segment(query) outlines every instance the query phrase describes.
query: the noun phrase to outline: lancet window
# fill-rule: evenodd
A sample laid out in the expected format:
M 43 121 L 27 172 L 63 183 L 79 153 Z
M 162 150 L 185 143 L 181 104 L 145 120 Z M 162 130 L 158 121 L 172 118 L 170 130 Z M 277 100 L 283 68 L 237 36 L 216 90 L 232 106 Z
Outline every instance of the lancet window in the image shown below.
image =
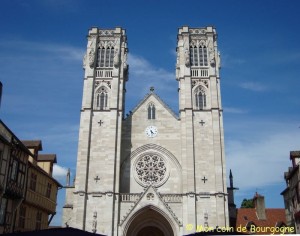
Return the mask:
M 201 45 L 197 46 L 196 45 L 192 45 L 190 48 L 190 58 L 191 66 L 208 66 L 208 60 L 207 51 L 207 47 L 205 45 Z
M 196 109 L 202 110 L 205 109 L 207 104 L 206 103 L 206 94 L 203 88 L 201 87 L 200 87 L 196 89 L 195 94 L 195 103 Z
M 110 46 L 108 46 L 106 47 L 102 46 L 98 48 L 97 53 L 97 67 L 113 67 L 114 51 L 114 47 Z
M 156 110 L 155 109 L 155 105 L 152 103 L 151 102 L 148 106 L 148 119 L 155 119 L 155 114 Z
M 95 99 L 96 105 L 96 109 L 100 110 L 104 110 L 108 109 L 108 91 L 106 87 L 103 86 L 99 88 L 96 92 Z

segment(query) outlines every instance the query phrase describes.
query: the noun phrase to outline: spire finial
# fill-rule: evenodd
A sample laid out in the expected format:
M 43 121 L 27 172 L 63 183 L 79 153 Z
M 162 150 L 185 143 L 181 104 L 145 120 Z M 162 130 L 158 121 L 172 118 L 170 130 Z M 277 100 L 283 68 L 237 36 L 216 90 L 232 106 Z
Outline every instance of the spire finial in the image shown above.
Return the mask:
M 230 170 L 229 178 L 230 180 L 230 187 L 233 188 L 233 177 L 231 169 Z
M 154 87 L 152 85 L 150 88 L 151 93 L 155 92 L 154 91 Z
M 66 186 L 70 186 L 70 169 L 69 167 L 67 172 L 66 179 Z

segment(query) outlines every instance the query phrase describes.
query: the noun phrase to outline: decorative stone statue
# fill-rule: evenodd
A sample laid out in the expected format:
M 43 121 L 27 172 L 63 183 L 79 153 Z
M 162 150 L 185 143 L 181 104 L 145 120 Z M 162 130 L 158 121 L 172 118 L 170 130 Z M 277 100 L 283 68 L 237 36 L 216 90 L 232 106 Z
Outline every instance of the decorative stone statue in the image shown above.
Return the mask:
M 185 64 L 188 68 L 190 65 L 190 53 L 189 48 L 186 47 L 184 50 L 185 50 L 184 53 L 185 60 Z
M 92 69 L 94 66 L 95 53 L 94 49 L 91 49 L 89 53 L 89 65 Z
M 117 46 L 115 49 L 115 50 L 113 62 L 114 62 L 114 67 L 117 68 L 119 67 L 119 51 Z
M 123 57 L 123 67 L 126 68 L 127 68 L 127 50 L 125 50 Z
M 92 37 L 90 41 L 89 47 L 90 49 L 88 56 L 89 61 L 89 65 L 92 69 L 94 66 L 95 56 L 95 52 L 96 38 L 94 37 Z
M 95 210 L 93 213 L 93 220 L 92 227 L 93 229 L 92 228 L 93 233 L 96 233 L 97 229 L 97 213 Z
M 86 68 L 86 64 L 87 54 L 85 54 L 83 58 L 83 68 L 85 69 Z
M 210 65 L 213 67 L 215 67 L 216 63 L 215 58 L 213 45 L 212 40 L 209 40 L 208 43 L 208 47 L 209 55 Z
M 67 172 L 66 179 L 66 186 L 70 186 L 70 169 L 69 167 Z

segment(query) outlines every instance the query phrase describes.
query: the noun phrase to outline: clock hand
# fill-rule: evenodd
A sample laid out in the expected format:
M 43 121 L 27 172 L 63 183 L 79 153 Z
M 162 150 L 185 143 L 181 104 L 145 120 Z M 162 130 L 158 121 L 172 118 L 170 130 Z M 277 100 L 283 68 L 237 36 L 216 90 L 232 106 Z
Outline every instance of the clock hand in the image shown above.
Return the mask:
M 149 131 L 153 134 L 154 134 L 152 130 Z

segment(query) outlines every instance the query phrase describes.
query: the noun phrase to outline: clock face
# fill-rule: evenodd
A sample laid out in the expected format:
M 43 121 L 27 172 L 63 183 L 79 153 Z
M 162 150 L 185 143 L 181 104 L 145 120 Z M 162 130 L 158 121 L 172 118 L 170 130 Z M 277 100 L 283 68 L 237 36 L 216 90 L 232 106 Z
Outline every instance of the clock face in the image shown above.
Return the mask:
M 148 126 L 145 131 L 145 132 L 147 136 L 152 138 L 156 136 L 158 133 L 158 131 L 156 127 L 154 126 Z

